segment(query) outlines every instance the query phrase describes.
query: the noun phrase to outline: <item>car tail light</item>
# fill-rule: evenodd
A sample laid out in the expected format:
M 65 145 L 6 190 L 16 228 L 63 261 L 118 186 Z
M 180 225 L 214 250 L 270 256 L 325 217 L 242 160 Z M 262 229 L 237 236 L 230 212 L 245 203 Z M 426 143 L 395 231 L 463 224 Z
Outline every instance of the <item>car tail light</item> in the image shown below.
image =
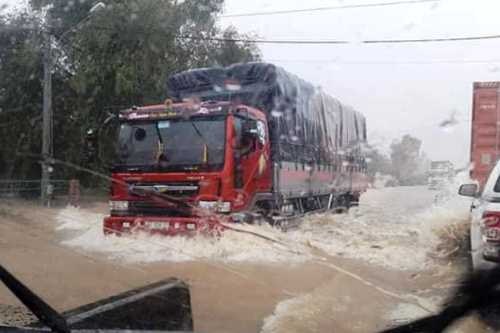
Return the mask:
M 482 230 L 482 234 L 485 241 L 496 242 L 500 242 L 500 212 L 485 212 L 482 217 L 481 224 Z
M 482 225 L 486 227 L 500 227 L 500 212 L 490 212 L 486 211 L 488 212 L 484 212 L 482 218 Z

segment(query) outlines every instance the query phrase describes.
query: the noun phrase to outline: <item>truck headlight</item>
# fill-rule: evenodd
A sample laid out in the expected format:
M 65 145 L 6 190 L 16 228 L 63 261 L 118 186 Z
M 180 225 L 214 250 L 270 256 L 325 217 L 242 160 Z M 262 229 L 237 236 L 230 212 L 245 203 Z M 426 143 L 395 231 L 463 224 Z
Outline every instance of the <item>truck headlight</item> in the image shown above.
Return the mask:
M 129 201 L 109 201 L 109 204 L 110 210 L 115 211 L 123 211 L 128 210 L 129 203 L 127 202 Z
M 199 201 L 199 206 L 200 208 L 214 210 L 218 212 L 230 212 L 231 210 L 231 203 L 229 202 L 208 201 Z
M 199 201 L 199 207 L 205 209 L 215 209 L 217 205 L 217 202 L 215 201 Z

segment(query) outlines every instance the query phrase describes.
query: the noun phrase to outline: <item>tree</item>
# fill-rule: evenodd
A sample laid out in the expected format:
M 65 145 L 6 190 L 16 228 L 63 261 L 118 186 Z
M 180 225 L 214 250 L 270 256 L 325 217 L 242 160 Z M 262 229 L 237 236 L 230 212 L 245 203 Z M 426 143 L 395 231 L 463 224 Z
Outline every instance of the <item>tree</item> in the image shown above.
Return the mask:
M 256 45 L 247 41 L 252 39 L 253 36 L 245 35 L 240 35 L 234 26 L 229 26 L 222 34 L 223 41 L 215 45 L 214 56 L 215 65 L 226 66 L 239 62 L 247 62 L 260 60 L 260 52 Z M 246 40 L 242 42 L 238 40 Z
M 422 142 L 418 139 L 409 135 L 404 135 L 401 139 L 392 143 L 390 147 L 391 151 L 390 155 L 392 164 L 393 174 L 399 181 L 401 185 L 414 185 L 421 184 L 425 179 L 425 173 L 422 172 L 421 164 L 422 164 L 423 157 L 420 152 Z
M 87 128 L 98 127 L 111 112 L 134 105 L 154 103 L 161 103 L 166 96 L 165 82 L 169 75 L 189 68 L 219 65 L 226 65 L 230 63 L 259 60 L 259 52 L 254 44 L 216 39 L 240 39 L 238 32 L 233 28 L 222 31 L 217 26 L 217 17 L 222 10 L 223 0 L 128 0 L 103 0 L 107 8 L 87 16 L 95 1 L 39 0 L 30 0 L 31 7 L 23 13 L 16 13 L 11 17 L 0 17 L 0 78 L 0 108 L 5 111 L 0 113 L 0 134 L 4 139 L 1 157 L 6 163 L 0 163 L 0 177 L 39 178 L 39 166 L 34 159 L 24 167 L 20 167 L 14 157 L 17 151 L 37 155 L 40 151 L 41 134 L 42 76 L 40 27 L 44 24 L 42 11 L 49 5 L 52 19 L 47 27 L 55 38 L 54 44 L 55 66 L 53 73 L 54 144 L 56 158 L 79 164 L 83 163 L 82 154 L 82 140 Z M 56 168 L 55 177 L 67 178 L 74 175 L 74 170 Z M 8 170 L 14 170 L 14 174 L 9 174 Z
M 41 130 L 40 126 L 42 98 L 41 80 L 42 74 L 41 51 L 38 32 L 32 28 L 38 24 L 37 19 L 26 12 L 20 12 L 14 16 L 0 15 L 0 78 L 0 135 L 2 139 L 0 166 L 0 171 L 5 178 L 39 178 L 39 167 L 34 160 L 19 156 L 20 152 L 26 152 L 39 151 Z
M 366 157 L 368 161 L 368 176 L 374 177 L 377 173 L 385 175 L 389 175 L 392 174 L 392 167 L 390 159 L 385 155 L 375 148 L 371 147 L 366 153 Z

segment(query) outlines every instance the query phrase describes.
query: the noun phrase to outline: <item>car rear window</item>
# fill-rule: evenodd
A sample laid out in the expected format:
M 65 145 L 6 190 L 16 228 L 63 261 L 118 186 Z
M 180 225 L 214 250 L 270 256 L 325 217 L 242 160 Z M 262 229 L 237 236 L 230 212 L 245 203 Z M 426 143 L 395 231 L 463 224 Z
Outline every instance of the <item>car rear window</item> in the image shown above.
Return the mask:
M 500 177 L 498 177 L 494 187 L 493 190 L 494 192 L 499 193 L 500 193 Z

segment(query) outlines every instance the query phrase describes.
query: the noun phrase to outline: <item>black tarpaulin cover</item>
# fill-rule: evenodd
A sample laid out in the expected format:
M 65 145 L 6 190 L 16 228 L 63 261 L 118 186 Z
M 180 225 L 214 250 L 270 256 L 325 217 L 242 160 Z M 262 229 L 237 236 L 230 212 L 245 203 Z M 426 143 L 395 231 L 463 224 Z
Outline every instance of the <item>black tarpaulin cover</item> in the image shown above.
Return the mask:
M 275 65 L 264 63 L 247 63 L 234 65 L 224 68 L 208 68 L 185 71 L 170 77 L 167 83 L 169 96 L 177 100 L 196 97 L 202 100 L 229 100 L 257 108 L 265 112 L 270 122 L 271 136 L 274 142 L 279 141 L 282 155 L 289 155 L 300 150 L 300 155 L 307 155 L 308 159 L 329 159 L 336 151 L 354 149 L 367 140 L 366 133 L 366 122 L 364 116 L 350 107 L 343 105 L 336 99 L 328 95 L 311 84 Z

